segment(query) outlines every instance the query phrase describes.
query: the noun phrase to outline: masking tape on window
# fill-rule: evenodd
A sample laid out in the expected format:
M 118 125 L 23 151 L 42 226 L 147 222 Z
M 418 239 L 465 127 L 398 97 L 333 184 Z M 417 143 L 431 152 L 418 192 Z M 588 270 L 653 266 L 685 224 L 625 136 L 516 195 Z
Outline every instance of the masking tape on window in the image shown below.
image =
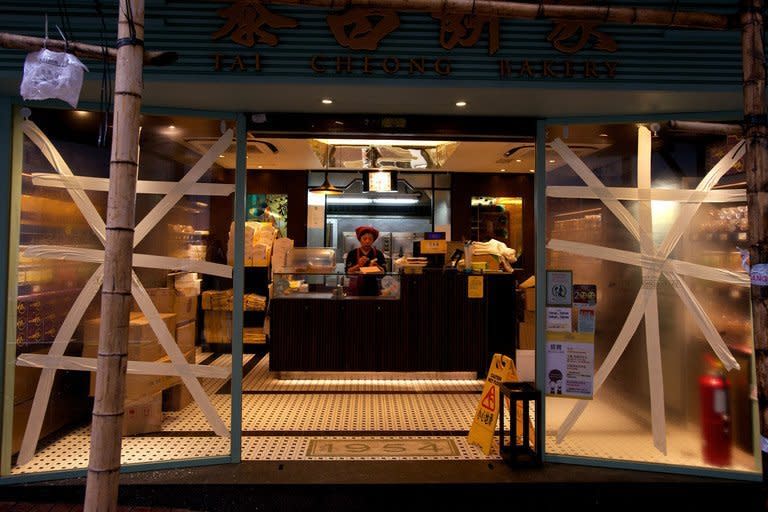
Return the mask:
M 183 354 L 169 331 L 167 326 L 160 316 L 155 306 L 135 272 L 132 272 L 132 295 L 145 315 L 152 329 L 172 363 L 178 367 L 190 364 L 186 362 Z M 202 387 L 199 381 L 190 374 L 182 372 L 180 376 L 195 401 L 207 419 L 210 425 L 216 434 L 223 437 L 230 437 L 226 426 L 219 416 Z
M 22 122 L 22 130 L 39 149 L 45 157 L 59 174 L 67 178 L 72 178 L 74 175 L 55 147 L 40 129 L 33 122 L 26 120 Z M 80 210 L 89 225 L 102 243 L 105 243 L 106 237 L 106 228 L 103 220 L 98 212 L 84 191 L 80 188 L 78 182 L 74 181 L 67 191 Z
M 109 178 L 77 176 L 68 177 L 50 173 L 31 173 L 33 185 L 52 188 L 74 188 L 89 191 L 108 192 L 109 186 Z M 186 195 L 211 196 L 227 196 L 234 193 L 235 185 L 223 183 L 196 183 L 186 191 Z M 169 193 L 178 182 L 138 180 L 136 194 L 153 194 L 164 195 Z
M 232 278 L 232 266 L 204 261 L 133 253 L 133 266 L 137 267 L 170 270 L 181 270 L 191 272 L 196 272 L 228 278 Z M 60 246 L 32 245 L 26 247 L 22 252 L 23 257 L 75 261 L 101 264 L 104 260 L 104 250 Z
M 655 201 L 671 201 L 679 203 L 699 202 L 716 203 L 746 202 L 746 189 L 713 190 L 706 192 L 692 190 L 660 189 L 656 188 L 640 190 L 636 188 L 616 187 L 611 187 L 611 191 L 616 199 L 625 201 L 640 200 L 642 194 L 648 194 L 649 199 Z M 546 197 L 557 198 L 599 199 L 599 197 L 591 188 L 582 186 L 547 186 Z
M 656 287 L 660 271 L 669 255 L 692 220 L 701 203 L 682 205 L 681 212 L 657 252 L 649 236 L 652 227 L 650 203 L 650 132 L 642 126 L 638 130 L 638 198 L 644 201 L 640 206 L 640 223 L 634 219 L 613 194 L 571 150 L 559 139 L 554 140 L 552 146 L 587 185 L 591 197 L 599 198 L 640 243 L 642 252 L 639 256 L 645 284 L 641 289 L 622 329 L 603 364 L 595 375 L 595 391 L 600 387 L 624 351 L 629 340 L 634 334 L 641 318 L 646 317 L 646 338 L 649 378 L 651 385 L 652 417 L 655 447 L 666 454 L 666 443 L 664 429 L 663 383 L 661 369 L 660 343 L 658 329 L 658 309 Z M 704 193 L 709 191 L 743 154 L 745 146 L 742 140 L 718 162 L 697 187 L 696 191 Z M 561 442 L 586 407 L 585 402 L 576 404 L 558 431 L 557 442 Z M 605 248 L 595 248 L 599 251 L 589 256 L 605 259 Z M 691 307 L 698 305 L 695 300 L 683 300 Z M 706 336 L 707 324 L 699 324 Z M 717 353 L 718 341 L 713 348 Z M 708 341 L 713 345 L 714 338 Z
M 176 376 L 188 375 L 197 378 L 208 378 L 225 379 L 230 377 L 229 368 L 206 365 L 194 365 L 189 363 L 178 365 L 171 363 L 136 361 L 127 361 L 127 373 L 135 375 L 153 375 Z M 86 371 L 95 372 L 97 368 L 97 358 L 92 358 L 69 356 L 52 356 L 44 354 L 27 353 L 19 356 L 16 365 L 37 368 L 51 368 L 63 370 Z
M 202 176 L 218 158 L 232 143 L 233 129 L 228 129 L 217 141 L 167 194 L 141 221 L 136 228 L 134 236 L 134 247 L 136 247 L 153 228 L 159 222 Z

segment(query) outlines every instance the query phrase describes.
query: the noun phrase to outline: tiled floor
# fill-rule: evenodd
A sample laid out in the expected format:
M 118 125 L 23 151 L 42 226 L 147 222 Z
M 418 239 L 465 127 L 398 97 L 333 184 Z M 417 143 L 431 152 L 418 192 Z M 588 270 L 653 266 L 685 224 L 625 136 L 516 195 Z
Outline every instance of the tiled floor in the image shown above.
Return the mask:
M 477 446 L 467 444 L 466 437 L 482 388 L 482 381 L 476 380 L 347 379 L 343 380 L 280 380 L 268 371 L 268 356 L 257 361 L 248 353 L 242 362 L 249 370 L 243 380 L 243 460 L 269 461 L 274 460 L 498 460 L 498 455 L 485 456 Z M 668 425 L 668 452 L 666 457 L 653 447 L 649 430 L 604 401 L 595 400 L 562 444 L 555 443 L 555 430 L 570 408 L 571 400 L 548 400 L 547 453 L 689 465 L 702 465 L 698 436 Z M 198 457 L 225 456 L 230 452 L 229 440 L 214 436 L 198 406 L 193 403 L 181 411 L 164 413 L 162 432 L 124 438 L 122 462 L 126 464 Z M 28 465 L 12 469 L 15 474 L 87 467 L 89 427 L 80 427 L 47 444 Z M 219 415 L 228 423 L 231 411 L 231 400 L 226 383 L 215 379 L 204 379 L 202 383 Z M 218 366 L 231 366 L 231 356 L 199 353 L 197 359 Z M 737 470 L 752 471 L 755 463 L 749 454 L 737 453 L 734 460 Z M 340 452 L 312 450 L 322 443 L 349 448 Z M 429 440 L 447 449 L 436 450 Z

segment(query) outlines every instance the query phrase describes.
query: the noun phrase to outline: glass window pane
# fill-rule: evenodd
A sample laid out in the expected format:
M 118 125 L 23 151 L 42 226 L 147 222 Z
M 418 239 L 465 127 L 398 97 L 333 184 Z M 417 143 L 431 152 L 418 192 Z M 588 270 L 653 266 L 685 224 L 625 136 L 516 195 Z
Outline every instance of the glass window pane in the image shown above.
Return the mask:
M 574 284 L 596 285 L 597 297 L 594 320 L 594 399 L 585 402 L 558 396 L 547 396 L 547 452 L 553 454 L 756 472 L 760 470 L 753 438 L 754 403 L 750 398 L 749 387 L 754 381 L 748 278 L 742 267 L 739 249 L 745 247 L 747 223 L 744 172 L 739 162 L 729 160 L 737 138 L 672 128 L 667 122 L 625 124 L 552 126 L 548 128 L 547 171 L 547 270 L 571 270 Z M 551 393 L 573 394 L 565 377 L 544 387 Z M 578 309 L 574 307 L 572 331 L 579 331 Z M 724 172 L 716 175 L 715 164 L 725 158 Z M 552 355 L 547 372 L 558 366 Z M 548 339 L 564 339 L 562 335 L 548 333 Z
M 233 129 L 219 145 L 220 121 L 178 117 L 143 116 L 137 190 L 134 271 L 137 277 L 128 335 L 128 367 L 122 452 L 123 464 L 230 455 L 229 437 L 198 434 L 203 430 L 226 434 L 230 420 L 230 394 L 216 394 L 228 380 L 232 367 L 197 366 L 202 376 L 182 381 L 170 363 L 196 365 L 206 357 L 199 312 L 201 285 L 231 288 L 231 267 L 227 266 L 225 250 L 234 190 L 234 152 Z M 17 300 L 17 358 L 15 370 L 13 453 L 22 453 L 14 461 L 13 473 L 76 469 L 87 467 L 95 372 L 57 369 L 62 362 L 45 357 L 62 353 L 85 366 L 95 367 L 100 327 L 100 262 L 103 258 L 103 229 L 107 201 L 110 149 L 97 145 L 102 114 L 36 109 L 23 127 L 24 133 Z M 198 172 L 179 199 L 167 200 L 184 176 Z M 55 377 L 49 390 L 30 363 L 42 364 Z M 35 395 L 43 399 L 42 422 L 36 425 L 32 412 Z M 213 165 L 195 166 L 204 154 L 214 152 Z M 86 192 L 76 201 L 72 189 L 81 188 Z M 153 364 L 139 374 L 138 362 Z

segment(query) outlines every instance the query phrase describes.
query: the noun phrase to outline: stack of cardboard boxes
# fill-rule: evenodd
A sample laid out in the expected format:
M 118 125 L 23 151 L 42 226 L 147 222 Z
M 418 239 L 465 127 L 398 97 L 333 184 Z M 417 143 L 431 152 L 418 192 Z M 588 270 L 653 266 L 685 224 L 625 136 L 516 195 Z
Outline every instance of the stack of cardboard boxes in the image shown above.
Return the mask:
M 191 403 L 191 396 L 179 377 L 160 375 L 127 375 L 125 413 L 123 435 L 130 435 L 161 430 L 162 410 L 178 410 Z M 197 296 L 188 296 L 169 288 L 158 288 L 147 290 L 162 319 L 188 363 L 195 363 L 195 350 L 197 303 Z M 130 315 L 128 342 L 128 361 L 144 361 L 162 363 L 169 363 L 170 359 L 159 342 L 145 314 L 135 310 Z M 98 351 L 100 318 L 84 321 L 83 336 L 83 356 L 96 358 Z M 95 389 L 95 373 L 91 373 L 91 396 Z

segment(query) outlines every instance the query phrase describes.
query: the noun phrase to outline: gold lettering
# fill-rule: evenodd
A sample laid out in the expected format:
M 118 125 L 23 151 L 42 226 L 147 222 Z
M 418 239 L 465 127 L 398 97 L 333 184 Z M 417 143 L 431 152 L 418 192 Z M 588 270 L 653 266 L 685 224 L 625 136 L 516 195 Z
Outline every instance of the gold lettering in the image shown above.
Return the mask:
M 409 62 L 409 74 L 413 74 L 417 70 L 420 74 L 424 74 L 425 70 L 424 63 L 424 59 L 423 57 L 419 59 L 411 58 Z
M 352 73 L 352 57 L 346 57 L 346 68 L 345 70 L 342 64 L 344 58 L 339 55 L 336 59 L 336 73 L 343 73 L 341 72 Z
M 616 70 L 618 63 L 619 62 L 611 61 L 606 61 L 605 60 L 604 65 L 606 68 L 607 72 L 607 76 L 610 78 L 615 78 L 616 74 Z
M 435 60 L 434 67 L 435 71 L 439 74 L 443 76 L 449 75 L 451 72 L 451 62 L 443 58 L 439 58 Z
M 394 57 L 386 57 L 382 63 L 382 69 L 388 74 L 394 74 L 398 72 L 400 68 L 400 63 L 398 58 Z M 393 66 L 390 66 L 389 63 L 393 63 Z
M 564 67 L 564 71 L 563 76 L 567 78 L 572 78 L 574 75 L 573 67 L 573 63 L 570 61 L 564 61 L 563 65 Z
M 596 64 L 592 61 L 585 61 L 584 66 L 584 78 L 600 78 L 596 70 Z
M 511 69 L 512 67 L 510 61 L 504 60 L 505 59 L 501 59 L 497 62 L 499 62 L 499 73 L 501 78 L 503 78 L 507 76 L 507 75 L 511 75 L 512 71 Z
M 542 76 L 545 77 L 557 77 L 557 74 L 551 69 L 552 61 L 546 60 L 542 62 Z
M 230 71 L 234 71 L 237 66 L 241 72 L 246 70 L 246 68 L 241 56 L 237 55 L 238 56 L 235 56 L 234 60 L 230 68 Z
M 366 55 L 363 59 L 363 73 L 366 74 L 371 74 L 372 72 L 370 68 L 370 57 Z
M 535 74 L 533 69 L 528 60 L 524 60 L 522 63 L 519 74 L 522 76 L 522 75 L 526 75 L 532 78 Z
M 325 71 L 325 66 L 324 66 L 318 62 L 320 59 L 325 58 L 321 55 L 314 55 L 316 56 L 312 56 L 310 64 L 312 70 L 316 73 L 324 73 Z
M 223 56 L 220 54 L 215 54 L 214 57 L 214 71 L 221 71 L 222 67 L 222 60 Z

